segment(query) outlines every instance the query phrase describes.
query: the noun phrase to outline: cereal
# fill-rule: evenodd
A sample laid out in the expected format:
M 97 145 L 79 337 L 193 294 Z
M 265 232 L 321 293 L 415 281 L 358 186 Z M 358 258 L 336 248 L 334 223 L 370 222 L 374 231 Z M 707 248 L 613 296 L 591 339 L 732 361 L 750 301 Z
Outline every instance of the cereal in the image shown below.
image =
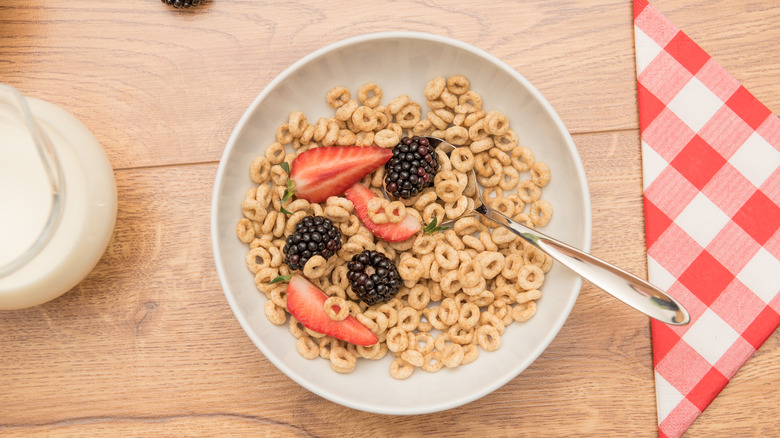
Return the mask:
M 433 100 L 437 99 L 441 94 L 443 92 L 446 85 L 446 81 L 443 77 L 439 76 L 431 80 L 425 87 L 424 91 L 424 95 L 426 99 Z
M 327 102 L 331 107 L 335 108 L 339 108 L 350 100 L 350 93 L 347 88 L 340 86 L 331 89 L 327 94 L 326 98 Z
M 289 134 L 294 138 L 300 138 L 303 134 L 305 130 L 308 126 L 307 118 L 302 112 L 298 111 L 294 111 L 290 114 L 289 118 L 288 125 L 287 123 Z M 283 144 L 282 141 L 278 143 Z
M 402 128 L 406 129 L 410 129 L 414 127 L 421 119 L 421 109 L 419 104 L 412 102 L 410 102 L 399 110 L 399 111 L 396 115 L 397 122 Z
M 552 207 L 547 201 L 541 200 L 534 201 L 530 208 L 529 215 L 534 225 L 539 226 L 544 226 L 548 223 L 551 218 L 552 212 Z
M 339 121 L 345 122 L 351 118 L 353 113 L 356 111 L 359 105 L 357 101 L 353 100 L 350 100 L 344 104 L 337 109 L 336 114 L 336 119 Z
M 326 102 L 335 111 L 328 117 L 319 117 L 312 124 L 304 113 L 292 110 L 280 124 L 266 150 L 249 164 L 250 178 L 255 185 L 247 190 L 241 204 L 242 217 L 236 222 L 236 238 L 248 245 L 245 261 L 259 291 L 267 296 L 264 311 L 271 324 L 287 326 L 299 354 L 306 359 L 324 358 L 337 373 L 352 373 L 360 360 L 380 360 L 391 351 L 390 375 L 398 379 L 408 379 L 418 367 L 431 373 L 471 363 L 478 358 L 480 350 L 491 351 L 500 348 L 502 335 L 510 323 L 527 321 L 535 315 L 545 274 L 551 268 L 551 258 L 494 222 L 467 215 L 474 210 L 477 190 L 483 190 L 484 200 L 490 207 L 531 227 L 546 226 L 552 215 L 552 206 L 540 196 L 550 181 L 550 169 L 527 148 L 518 145 L 518 134 L 511 129 L 507 114 L 488 108 L 464 75 L 430 79 L 423 90 L 426 110 L 404 93 L 383 105 L 383 89 L 373 81 L 364 84 L 352 95 L 346 87 L 334 87 L 326 93 Z M 383 166 L 360 181 L 379 196 L 368 204 L 368 216 L 378 224 L 399 223 L 409 214 L 427 224 L 454 219 L 448 230 L 431 235 L 420 234 L 401 242 L 378 241 L 358 218 L 350 201 L 338 195 L 318 204 L 295 198 L 282 202 L 289 175 L 282 162 L 290 166 L 297 155 L 311 148 L 374 145 L 392 150 L 405 135 L 438 136 L 459 147 L 448 155 L 437 149 L 439 168 L 433 185 L 412 198 L 390 201 L 380 195 L 386 173 Z M 309 215 L 327 216 L 342 233 L 342 248 L 328 259 L 316 254 L 301 269 L 328 297 L 322 308 L 334 322 L 352 316 L 378 336 L 379 342 L 369 346 L 357 346 L 308 329 L 288 314 L 286 284 L 267 284 L 277 276 L 291 274 L 282 252 L 300 220 Z M 371 306 L 359 301 L 349 282 L 347 264 L 354 255 L 368 249 L 379 251 L 395 262 L 404 285 L 392 300 Z M 288 214 L 279 213 L 282 206 Z
M 349 314 L 349 307 L 343 297 L 331 296 L 325 301 L 324 305 L 324 309 L 330 318 L 336 321 L 340 321 L 345 319 Z
M 522 289 L 527 290 L 538 289 L 544 281 L 544 274 L 541 268 L 533 264 L 525 264 L 520 270 L 517 275 L 518 280 L 518 284 Z
M 352 372 L 356 365 L 356 357 L 345 348 L 341 347 L 332 347 L 330 353 L 331 368 L 338 373 L 346 374 Z
M 250 177 L 252 181 L 258 184 L 262 184 L 268 181 L 270 177 L 271 162 L 265 157 L 256 157 L 252 162 L 250 166 Z
M 375 83 L 371 82 L 361 86 L 358 92 L 358 98 L 360 102 L 368 107 L 373 108 L 377 107 L 381 101 L 382 95 L 382 89 Z
M 319 347 L 310 337 L 306 336 L 302 336 L 297 339 L 296 348 L 301 356 L 307 359 L 313 359 L 319 356 Z
M 391 376 L 397 379 L 402 380 L 406 379 L 411 376 L 414 370 L 414 366 L 399 357 L 395 359 L 391 362 L 390 368 L 390 372 Z
M 461 126 L 453 126 L 446 129 L 444 135 L 444 139 L 449 143 L 456 146 L 460 146 L 465 144 L 469 139 L 469 131 L 465 128 Z
M 447 89 L 452 93 L 457 95 L 461 95 L 465 93 L 469 90 L 469 80 L 465 77 L 461 75 L 457 75 L 451 77 L 447 79 Z

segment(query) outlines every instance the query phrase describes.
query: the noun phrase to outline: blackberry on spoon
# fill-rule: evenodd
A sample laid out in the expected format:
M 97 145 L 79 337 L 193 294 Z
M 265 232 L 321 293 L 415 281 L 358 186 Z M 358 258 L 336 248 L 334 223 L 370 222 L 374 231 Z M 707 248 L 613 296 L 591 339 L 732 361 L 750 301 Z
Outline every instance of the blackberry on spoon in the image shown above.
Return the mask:
M 394 197 L 407 199 L 415 196 L 425 188 L 433 186 L 434 178 L 439 168 L 438 158 L 433 147 L 425 137 L 404 137 L 393 150 L 393 156 L 385 165 L 385 190 Z

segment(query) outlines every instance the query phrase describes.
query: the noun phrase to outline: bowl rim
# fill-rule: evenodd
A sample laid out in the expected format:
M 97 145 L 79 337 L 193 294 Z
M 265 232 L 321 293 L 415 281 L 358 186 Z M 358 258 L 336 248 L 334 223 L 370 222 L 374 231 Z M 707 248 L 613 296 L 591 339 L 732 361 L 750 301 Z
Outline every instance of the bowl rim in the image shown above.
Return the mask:
M 308 63 L 330 52 L 350 46 L 378 40 L 391 39 L 419 40 L 447 45 L 470 53 L 496 66 L 521 84 L 539 103 L 558 129 L 570 153 L 574 158 L 575 176 L 584 190 L 583 206 L 584 210 L 584 234 L 581 249 L 586 252 L 590 251 L 592 236 L 591 200 L 584 167 L 572 138 L 560 117 L 540 91 L 510 65 L 484 50 L 453 38 L 424 32 L 408 31 L 389 31 L 363 34 L 347 38 L 324 46 L 308 54 L 287 67 L 265 86 L 244 112 L 229 137 L 220 159 L 212 192 L 210 222 L 212 247 L 217 273 L 224 293 L 232 312 L 247 335 L 266 358 L 285 375 L 304 388 L 332 402 L 360 411 L 390 415 L 416 415 L 443 411 L 467 404 L 495 391 L 516 377 L 539 357 L 549 346 L 567 320 L 582 288 L 582 277 L 575 279 L 576 291 L 564 305 L 565 317 L 559 319 L 544 338 L 543 347 L 518 364 L 512 372 L 466 397 L 460 397 L 424 408 L 398 409 L 393 410 L 357 403 L 311 385 L 266 348 L 239 310 L 239 306 L 230 289 L 220 250 L 218 223 L 218 212 L 219 195 L 224 181 L 227 159 L 232 152 L 239 137 L 259 106 L 277 86 Z

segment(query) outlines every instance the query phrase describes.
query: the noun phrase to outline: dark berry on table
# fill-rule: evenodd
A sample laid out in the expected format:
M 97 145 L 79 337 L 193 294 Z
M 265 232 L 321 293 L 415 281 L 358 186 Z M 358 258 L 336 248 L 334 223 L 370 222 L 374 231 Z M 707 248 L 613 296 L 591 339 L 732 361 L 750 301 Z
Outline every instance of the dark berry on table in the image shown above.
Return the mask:
M 377 251 L 366 250 L 359 254 L 354 256 L 347 265 L 348 269 L 347 277 L 356 295 L 369 306 L 392 299 L 398 292 L 402 283 L 402 280 L 395 265 L 383 254 Z
M 197 6 L 202 3 L 202 0 L 162 0 L 162 3 L 166 4 L 175 8 L 188 8 L 193 6 Z
M 385 189 L 391 196 L 408 199 L 416 195 L 424 189 L 433 186 L 434 178 L 439 168 L 439 164 L 434 149 L 429 143 L 427 138 L 415 136 L 403 138 L 393 150 L 393 156 L 385 165 Z
M 306 216 L 298 223 L 292 235 L 287 238 L 283 252 L 285 256 L 285 261 L 291 270 L 301 270 L 308 260 L 315 255 L 320 255 L 326 259 L 332 256 L 342 247 L 340 230 L 334 225 L 330 219 L 319 216 Z

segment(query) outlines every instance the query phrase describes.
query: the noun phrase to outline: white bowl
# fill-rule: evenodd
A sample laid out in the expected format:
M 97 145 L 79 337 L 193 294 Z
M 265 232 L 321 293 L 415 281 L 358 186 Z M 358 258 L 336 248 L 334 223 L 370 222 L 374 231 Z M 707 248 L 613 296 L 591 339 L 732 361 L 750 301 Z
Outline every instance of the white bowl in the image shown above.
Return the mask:
M 493 352 L 481 351 L 478 359 L 470 365 L 428 373 L 419 369 L 406 381 L 394 380 L 389 373 L 390 354 L 380 361 L 360 360 L 353 374 L 343 375 L 331 371 L 329 360 L 306 360 L 297 353 L 294 340 L 286 326 L 273 326 L 264 315 L 265 296 L 258 292 L 244 261 L 248 248 L 235 235 L 236 222 L 243 216 L 240 208 L 245 192 L 253 185 L 248 175 L 249 162 L 275 140 L 274 133 L 293 110 L 301 110 L 310 120 L 332 116 L 334 112 L 325 101 L 326 92 L 334 86 L 345 85 L 354 95 L 362 84 L 374 81 L 383 88 L 383 104 L 403 93 L 424 105 L 423 88 L 435 76 L 465 75 L 483 98 L 485 109 L 504 111 L 522 144 L 533 151 L 537 159 L 548 163 L 553 178 L 542 194 L 554 207 L 553 219 L 541 231 L 586 251 L 590 249 L 591 227 L 589 195 L 583 167 L 573 142 L 565 127 L 550 105 L 534 87 L 511 67 L 486 52 L 456 40 L 428 34 L 407 32 L 390 32 L 365 35 L 344 40 L 315 51 L 286 69 L 263 90 L 246 111 L 229 139 L 217 172 L 212 201 L 211 233 L 217 270 L 227 299 L 240 324 L 261 352 L 283 373 L 312 392 L 341 405 L 369 412 L 400 415 L 430 413 L 460 406 L 492 392 L 519 374 L 542 353 L 559 331 L 573 307 L 582 283 L 581 278 L 556 263 L 547 275 L 536 315 L 527 322 L 511 324 L 503 335 L 501 348 Z

